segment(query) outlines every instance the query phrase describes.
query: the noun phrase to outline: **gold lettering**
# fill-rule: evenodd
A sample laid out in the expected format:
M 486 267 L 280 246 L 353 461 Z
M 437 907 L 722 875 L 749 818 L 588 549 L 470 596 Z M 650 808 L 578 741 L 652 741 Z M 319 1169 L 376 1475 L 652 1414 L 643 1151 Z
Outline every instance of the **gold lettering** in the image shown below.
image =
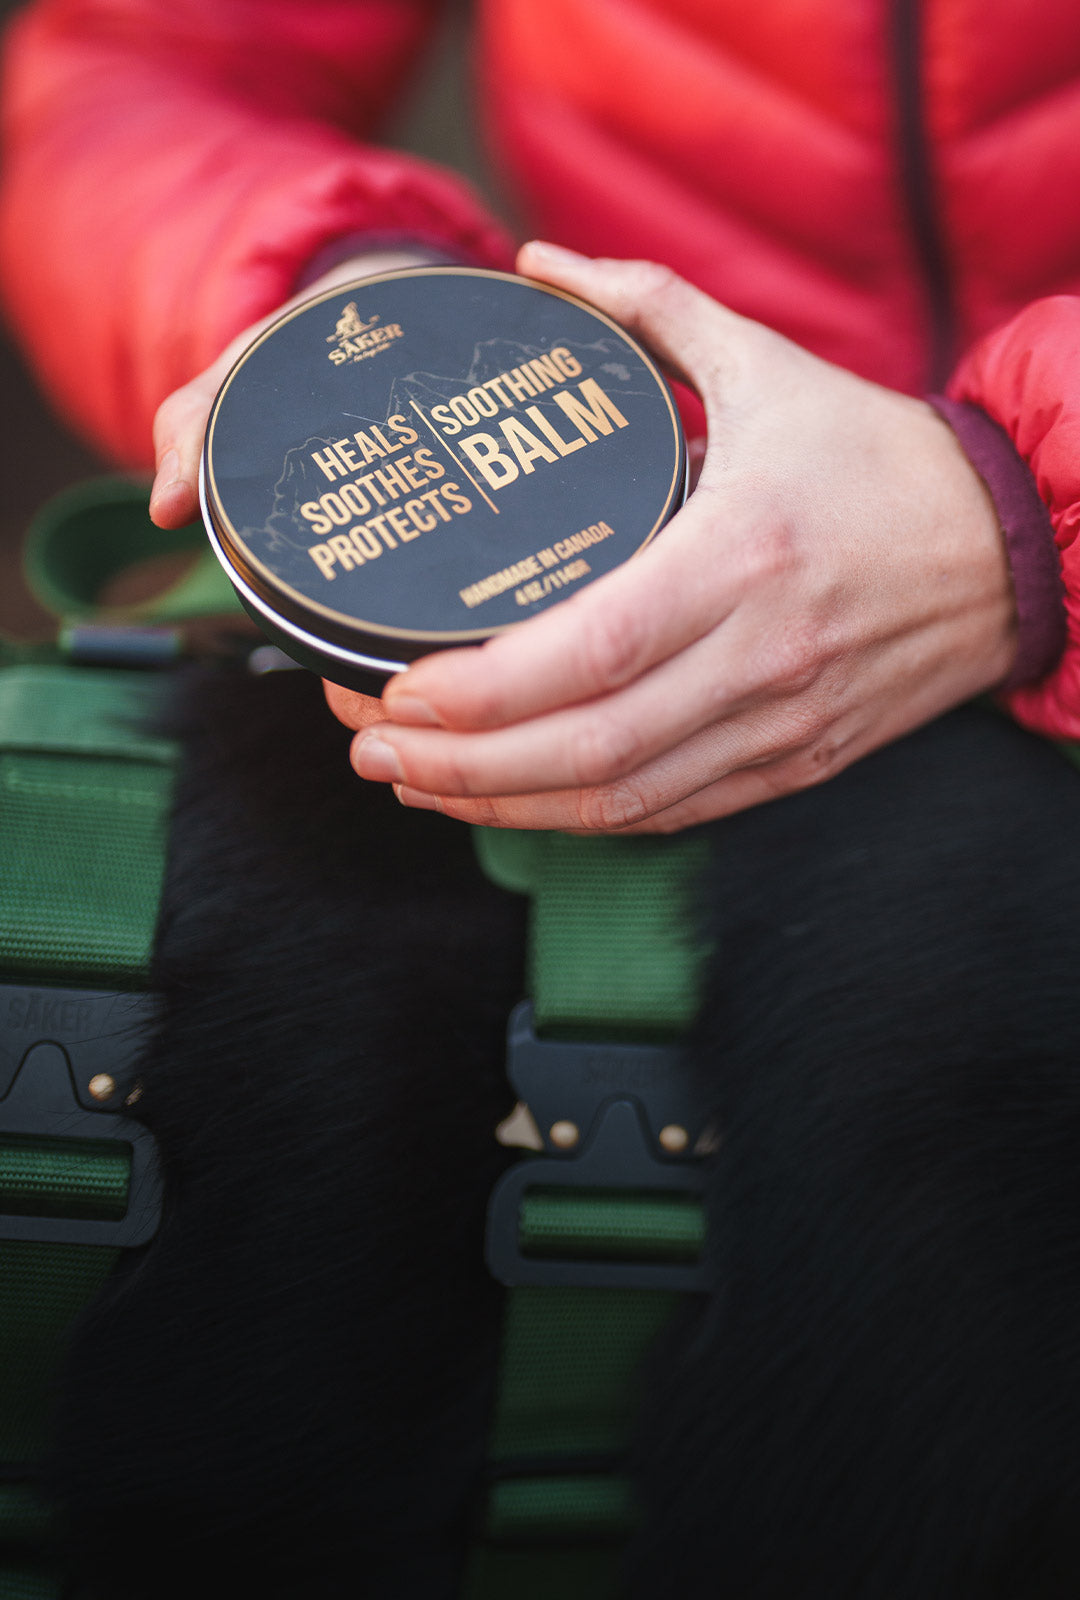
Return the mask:
M 442 496 L 457 514 L 462 515 L 467 514 L 472 508 L 472 501 L 463 493 L 455 482 L 448 481 L 441 489 Z
M 319 506 L 334 525 L 342 526 L 352 520 L 352 514 L 346 507 L 338 493 L 334 492 L 328 492 L 320 497 Z
M 339 461 L 334 450 L 330 448 L 323 452 L 311 452 L 311 457 L 327 478 L 333 481 L 345 475 L 346 470 Z
M 372 440 L 369 434 L 363 431 L 358 431 L 354 437 L 363 454 L 365 464 L 369 464 L 374 461 L 383 458 L 387 452 Z
M 519 468 L 516 462 L 500 450 L 497 440 L 489 434 L 480 433 L 461 440 L 460 447 L 492 488 L 496 490 L 516 480 L 519 475 Z
M 495 416 L 498 411 L 498 406 L 489 393 L 482 387 L 476 386 L 468 392 L 468 400 L 481 416 L 489 418 Z
M 538 406 L 528 406 L 526 413 L 549 441 L 553 443 L 561 456 L 565 456 L 586 446 L 588 441 L 582 438 L 571 441 L 564 440 Z
M 352 571 L 356 564 L 354 556 L 354 550 L 348 537 L 342 533 L 330 537 L 326 542 L 337 556 L 339 561 L 346 571 Z
M 405 442 L 403 439 L 391 444 L 387 439 L 380 427 L 373 425 L 371 431 L 382 447 L 384 454 L 390 454 L 402 448 Z
M 594 441 L 598 433 L 609 436 L 612 432 L 612 421 L 619 429 L 628 426 L 627 420 L 594 379 L 584 379 L 578 387 L 585 404 L 569 392 L 563 391 L 552 396 L 555 402 L 589 442 Z
M 422 499 L 411 499 L 405 503 L 404 509 L 412 518 L 415 525 L 419 532 L 425 532 L 430 531 L 437 526 L 437 518 L 430 513 L 424 511 L 424 503 Z
M 321 513 L 317 502 L 311 500 L 300 507 L 301 514 L 307 520 L 312 523 L 314 532 L 318 534 L 324 534 L 330 531 L 333 525 L 330 519 Z
M 402 477 L 394 463 L 388 463 L 386 467 L 377 469 L 374 476 L 392 499 L 397 499 L 401 493 L 407 494 L 412 486 Z
M 354 544 L 365 559 L 377 559 L 382 553 L 382 547 L 374 535 L 366 525 L 360 524 L 349 531 Z
M 530 474 L 535 471 L 534 461 L 539 458 L 553 463 L 559 459 L 556 453 L 518 419 L 507 417 L 500 422 L 500 429 L 510 444 L 524 472 Z
M 583 370 L 581 364 L 566 347 L 554 347 L 550 353 L 551 360 L 564 377 L 571 378 L 579 376 Z
M 442 503 L 440 489 L 426 491 L 421 497 L 423 501 L 432 507 L 442 521 L 447 522 L 451 521 L 451 516 Z
M 363 484 L 378 505 L 384 505 L 387 503 L 385 497 L 374 481 L 376 473 L 369 473 L 364 475 L 358 480 L 360 484 Z
M 403 445 L 412 445 L 418 441 L 419 435 L 413 428 L 409 426 L 404 415 L 399 413 L 389 417 L 386 425 L 402 436 L 399 442 Z
M 417 471 L 416 467 L 412 463 L 412 458 L 409 454 L 401 457 L 396 465 L 398 471 L 409 487 L 415 490 L 420 488 L 423 483 L 427 481 L 425 475 Z
M 541 390 L 553 387 L 561 381 L 562 375 L 550 355 L 542 355 L 526 363 L 522 370 L 527 370 Z
M 340 489 L 339 494 L 342 501 L 352 512 L 356 516 L 365 516 L 371 509 L 370 501 L 363 493 L 357 484 L 346 484 Z
M 533 397 L 538 392 L 534 386 L 524 374 L 519 367 L 502 375 L 503 380 L 517 400 Z
M 386 518 L 400 539 L 407 541 L 414 539 L 419 536 L 421 530 L 413 525 L 403 509 L 394 507 L 386 512 Z
M 431 416 L 440 426 L 445 434 L 449 436 L 455 435 L 461 431 L 461 425 L 452 415 L 448 406 L 444 405 L 436 405 L 431 408 Z
M 397 542 L 391 533 L 386 530 L 387 514 L 379 514 L 372 518 L 367 525 L 369 529 L 373 529 L 384 542 L 387 548 L 392 550 L 397 548 Z

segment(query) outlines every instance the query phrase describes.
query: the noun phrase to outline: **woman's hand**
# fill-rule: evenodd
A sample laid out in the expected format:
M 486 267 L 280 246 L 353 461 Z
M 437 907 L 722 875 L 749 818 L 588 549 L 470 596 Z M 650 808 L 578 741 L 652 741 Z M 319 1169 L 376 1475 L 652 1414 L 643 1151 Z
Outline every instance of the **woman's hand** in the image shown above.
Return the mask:
M 218 390 L 233 363 L 254 338 L 286 310 L 334 286 L 377 273 L 428 263 L 430 256 L 405 249 L 374 251 L 356 255 L 344 260 L 265 317 L 240 333 L 211 366 L 166 398 L 158 408 L 153 427 L 156 469 L 150 500 L 150 516 L 162 528 L 179 528 L 199 517 L 198 488 L 199 461 L 210 410 Z
M 575 830 L 672 831 L 820 782 L 859 757 L 1006 677 L 1015 648 L 1014 606 L 1002 536 L 988 494 L 947 427 L 929 407 L 822 362 L 765 328 L 734 315 L 666 270 L 651 264 L 588 259 L 534 243 L 519 255 L 518 270 L 580 295 L 631 330 L 702 396 L 708 414 L 708 443 L 698 486 L 685 507 L 642 554 L 564 603 L 476 648 L 436 653 L 391 680 L 380 702 L 328 685 L 330 706 L 357 734 L 351 757 L 361 776 L 393 782 L 401 802 L 487 825 Z

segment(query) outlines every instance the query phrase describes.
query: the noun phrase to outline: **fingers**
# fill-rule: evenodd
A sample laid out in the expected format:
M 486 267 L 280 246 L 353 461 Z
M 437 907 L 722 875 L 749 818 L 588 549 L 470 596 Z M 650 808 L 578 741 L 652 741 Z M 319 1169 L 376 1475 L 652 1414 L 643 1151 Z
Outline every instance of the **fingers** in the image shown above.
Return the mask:
M 150 516 L 161 528 L 177 528 L 196 519 L 199 513 L 198 480 L 200 454 L 208 416 L 219 382 L 219 368 L 217 364 L 168 397 L 157 410 L 154 426 L 156 472 L 150 499 Z
M 752 325 L 686 282 L 670 269 L 654 262 L 585 257 L 544 241 L 531 241 L 522 247 L 517 257 L 517 271 L 581 297 L 619 322 L 695 388 L 707 403 L 731 355 L 726 343 L 744 338 Z
M 592 708 L 579 714 L 578 736 L 568 738 L 562 751 L 553 743 L 543 783 L 529 789 L 492 782 L 463 783 L 458 766 L 460 736 L 417 734 L 411 750 L 399 737 L 391 747 L 385 726 L 354 740 L 353 764 L 363 778 L 393 782 L 405 804 L 419 804 L 416 795 L 437 795 L 446 814 L 518 827 L 552 827 L 606 831 L 624 829 L 658 816 L 734 771 L 788 762 L 794 787 L 810 784 L 837 767 L 854 732 L 841 697 L 830 690 L 821 696 L 821 705 L 811 715 L 799 699 L 753 706 L 728 719 L 699 726 L 683 738 L 667 722 L 664 734 L 652 739 L 641 760 L 634 759 L 633 729 L 652 726 L 643 699 L 623 724 L 632 734 L 627 743 L 605 731 L 598 738 Z M 512 770 L 512 757 L 491 752 L 490 765 L 499 770 Z M 469 770 L 484 773 L 486 751 L 472 752 Z M 502 745 L 503 734 L 476 736 L 473 745 Z M 565 728 L 571 717 L 547 719 Z M 606 727 L 614 727 L 615 707 Z M 699 704 L 696 716 L 708 717 Z
M 354 741 L 353 764 L 360 777 L 402 783 L 428 792 L 463 796 L 503 795 L 607 784 L 637 772 L 707 727 L 712 772 L 757 756 L 758 729 L 752 716 L 731 717 L 731 711 L 755 691 L 755 663 L 746 662 L 719 687 L 713 663 L 723 643 L 710 635 L 614 694 L 496 729 L 469 733 L 383 722 L 376 733 Z M 703 777 L 695 772 L 690 782 L 696 787 Z M 778 724 L 786 719 L 777 711 L 772 720 Z M 351 726 L 362 727 L 345 715 Z
M 323 689 L 328 706 L 338 720 L 350 729 L 360 730 L 386 720 L 386 714 L 381 702 L 377 697 L 361 693 L 324 680 Z
M 340 283 L 382 272 L 426 263 L 427 253 L 404 249 L 353 253 L 268 315 L 239 334 L 212 365 L 163 401 L 156 415 L 153 430 L 156 470 L 150 501 L 150 516 L 162 528 L 177 528 L 199 517 L 198 476 L 203 437 L 214 398 L 230 367 L 256 335 L 285 310 Z
M 753 496 L 739 497 L 733 474 L 706 468 L 692 498 L 647 551 L 567 601 L 475 650 L 442 653 L 422 660 L 388 684 L 383 700 L 392 721 L 461 729 L 489 729 L 610 692 L 689 644 L 726 615 L 743 581 L 738 539 L 753 511 Z M 736 360 L 732 352 L 746 343 L 751 325 L 722 308 L 668 270 L 646 262 L 593 261 L 546 245 L 532 244 L 520 252 L 519 268 L 585 297 L 639 333 L 662 356 L 685 371 L 716 407 Z
M 492 639 L 479 648 L 441 652 L 422 659 L 388 682 L 382 700 L 393 723 L 472 731 L 494 729 L 609 694 L 685 649 L 724 621 L 755 572 L 770 555 L 770 541 L 755 534 L 756 511 L 731 506 L 726 495 L 701 487 L 648 549 L 570 599 Z
M 726 771 L 733 751 L 741 745 L 745 751 L 762 749 L 762 730 L 744 729 L 740 740 L 726 741 L 719 751 L 712 737 L 716 730 L 706 730 L 666 756 L 614 783 L 583 789 L 568 789 L 550 793 L 466 798 L 423 791 L 402 784 L 394 785 L 398 800 L 408 808 L 434 810 L 458 820 L 484 826 L 586 833 L 670 834 L 823 783 L 882 740 L 866 730 L 842 732 L 839 726 L 819 737 L 796 744 L 786 735 L 766 741 L 771 753 L 754 757 L 745 764 Z
M 547 794 L 467 798 L 431 794 L 402 785 L 394 786 L 398 801 L 410 809 L 434 810 L 457 820 L 481 826 L 580 833 L 656 834 L 671 833 L 754 806 L 807 786 L 802 765 L 787 758 L 741 769 L 693 789 L 671 803 L 671 786 L 657 809 L 650 809 L 650 796 L 659 796 L 661 779 L 659 773 L 646 785 L 637 774 L 633 780 L 590 790 L 565 790 Z

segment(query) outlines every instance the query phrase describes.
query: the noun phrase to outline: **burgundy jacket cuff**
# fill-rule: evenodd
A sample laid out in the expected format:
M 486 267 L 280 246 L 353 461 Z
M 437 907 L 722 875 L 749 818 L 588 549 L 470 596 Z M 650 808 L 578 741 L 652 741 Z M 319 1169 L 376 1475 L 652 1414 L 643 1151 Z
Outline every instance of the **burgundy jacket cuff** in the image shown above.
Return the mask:
M 998 688 L 1007 692 L 1041 680 L 1055 667 L 1066 646 L 1065 592 L 1052 524 L 1031 472 L 1005 431 L 979 406 L 931 394 L 928 401 L 953 430 L 965 454 L 991 495 L 1004 535 L 1017 606 L 1018 628 L 1018 652 L 1010 675 Z

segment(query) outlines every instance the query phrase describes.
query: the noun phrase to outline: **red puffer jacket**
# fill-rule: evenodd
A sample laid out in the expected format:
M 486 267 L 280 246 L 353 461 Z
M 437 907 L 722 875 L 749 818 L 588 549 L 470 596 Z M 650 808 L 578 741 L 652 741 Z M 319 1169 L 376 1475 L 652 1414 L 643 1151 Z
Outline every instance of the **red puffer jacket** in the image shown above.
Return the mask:
M 1045 731 L 1080 735 L 1080 299 L 1080 76 L 1080 7 L 1070 0 L 757 0 L 482 0 L 479 18 L 484 113 L 497 150 L 538 232 L 588 252 L 664 259 L 720 299 L 870 378 L 916 393 L 940 383 L 958 358 L 949 393 L 977 402 L 1003 424 L 1033 471 L 1054 527 L 1070 598 L 1068 651 L 1048 679 L 1011 697 L 1022 720 Z M 377 123 L 422 39 L 436 0 L 36 0 L 11 29 L 6 98 L 8 153 L 1 243 L 8 304 L 58 402 L 112 453 L 134 463 L 148 460 L 150 418 L 159 399 L 214 358 L 232 334 L 285 299 L 303 268 L 328 241 L 363 230 L 429 238 L 505 266 L 508 245 L 473 197 L 446 173 L 361 143 Z

